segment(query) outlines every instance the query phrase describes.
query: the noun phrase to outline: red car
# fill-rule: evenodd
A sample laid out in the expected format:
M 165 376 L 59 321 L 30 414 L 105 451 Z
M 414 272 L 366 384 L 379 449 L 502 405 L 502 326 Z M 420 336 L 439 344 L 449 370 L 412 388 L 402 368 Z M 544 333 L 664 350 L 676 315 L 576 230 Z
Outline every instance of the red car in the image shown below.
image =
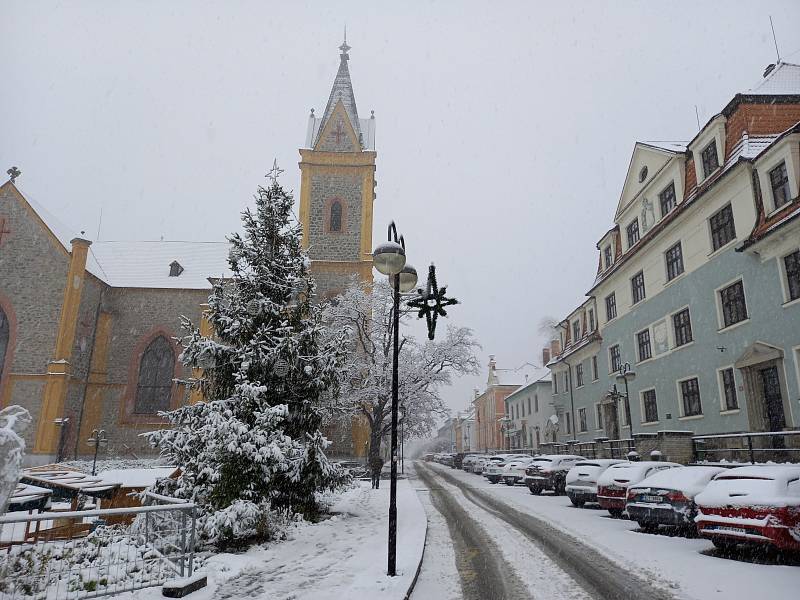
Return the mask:
M 615 518 L 622 516 L 626 506 L 627 487 L 638 483 L 647 477 L 659 471 L 683 466 L 677 463 L 657 461 L 649 461 L 645 462 L 626 462 L 613 465 L 604 471 L 598 480 L 597 500 L 601 507 L 607 510 Z
M 750 466 L 731 469 L 716 476 L 695 499 L 699 512 L 695 520 L 700 535 L 711 539 L 716 547 L 730 549 L 739 544 L 774 547 L 780 550 L 800 550 L 800 465 L 778 465 L 774 466 Z

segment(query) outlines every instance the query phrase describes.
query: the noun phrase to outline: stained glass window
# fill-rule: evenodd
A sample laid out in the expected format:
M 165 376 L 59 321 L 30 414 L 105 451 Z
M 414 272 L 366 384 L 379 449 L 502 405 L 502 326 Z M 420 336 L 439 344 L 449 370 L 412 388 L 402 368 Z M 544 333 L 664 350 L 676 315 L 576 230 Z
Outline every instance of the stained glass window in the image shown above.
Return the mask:
M 173 383 L 175 360 L 174 352 L 171 344 L 165 336 L 158 336 L 148 345 L 141 358 L 138 377 L 134 412 L 138 414 L 153 414 L 159 411 L 169 409 Z

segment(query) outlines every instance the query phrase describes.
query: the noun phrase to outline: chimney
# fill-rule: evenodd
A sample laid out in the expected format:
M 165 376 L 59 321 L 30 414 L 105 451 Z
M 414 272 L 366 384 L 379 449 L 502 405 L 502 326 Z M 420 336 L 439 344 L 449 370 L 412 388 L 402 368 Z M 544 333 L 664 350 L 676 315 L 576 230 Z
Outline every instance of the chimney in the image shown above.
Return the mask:
M 551 359 L 561 353 L 561 348 L 560 339 L 555 338 L 550 341 L 550 351 Z
M 490 371 L 494 371 L 496 368 L 495 354 L 490 354 L 489 357 L 489 367 Z
M 551 358 L 551 348 L 546 346 L 542 348 L 542 365 L 545 366 L 550 362 Z

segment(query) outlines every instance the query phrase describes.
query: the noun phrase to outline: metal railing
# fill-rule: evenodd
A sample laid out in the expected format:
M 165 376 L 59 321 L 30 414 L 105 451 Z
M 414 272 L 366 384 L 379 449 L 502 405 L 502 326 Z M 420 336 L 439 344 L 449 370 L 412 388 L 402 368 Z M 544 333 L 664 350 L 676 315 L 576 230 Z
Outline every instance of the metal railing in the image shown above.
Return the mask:
M 166 580 L 192 576 L 195 566 L 196 505 L 162 497 L 150 497 L 149 501 L 170 502 L 148 506 L 31 514 L 27 513 L 10 513 L 0 517 L 0 600 L 26 600 L 30 599 L 73 600 L 121 593 L 163 584 Z
M 758 461 L 793 462 L 800 461 L 800 431 L 783 431 L 779 432 L 744 432 L 740 433 L 693 436 L 692 441 L 694 462 L 710 462 L 723 459 L 733 462 L 741 462 L 748 461 L 754 464 Z M 788 445 L 786 441 L 791 441 L 795 446 Z M 730 441 L 738 442 L 731 446 Z

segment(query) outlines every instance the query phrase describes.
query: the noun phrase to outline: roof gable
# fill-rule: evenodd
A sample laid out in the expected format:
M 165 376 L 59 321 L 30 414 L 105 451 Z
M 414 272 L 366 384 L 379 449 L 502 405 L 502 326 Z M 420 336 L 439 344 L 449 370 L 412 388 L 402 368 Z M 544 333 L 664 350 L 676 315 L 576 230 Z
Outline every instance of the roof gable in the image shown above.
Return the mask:
M 348 65 L 349 57 L 348 52 L 350 48 L 345 41 L 340 48 L 342 52 L 340 56 L 340 63 L 322 119 L 314 146 L 316 150 L 324 138 L 326 128 L 340 102 L 346 114 L 346 119 L 355 133 L 356 147 L 353 151 L 361 150 L 361 137 L 360 124 Z
M 352 125 L 343 102 L 338 100 L 329 117 L 325 120 L 313 150 L 333 152 L 357 152 L 361 150 L 361 145 L 358 134 Z
M 650 182 L 674 156 L 683 153 L 678 148 L 671 150 L 646 143 L 636 142 L 626 175 L 621 194 L 615 214 L 615 221 L 624 212 Z

